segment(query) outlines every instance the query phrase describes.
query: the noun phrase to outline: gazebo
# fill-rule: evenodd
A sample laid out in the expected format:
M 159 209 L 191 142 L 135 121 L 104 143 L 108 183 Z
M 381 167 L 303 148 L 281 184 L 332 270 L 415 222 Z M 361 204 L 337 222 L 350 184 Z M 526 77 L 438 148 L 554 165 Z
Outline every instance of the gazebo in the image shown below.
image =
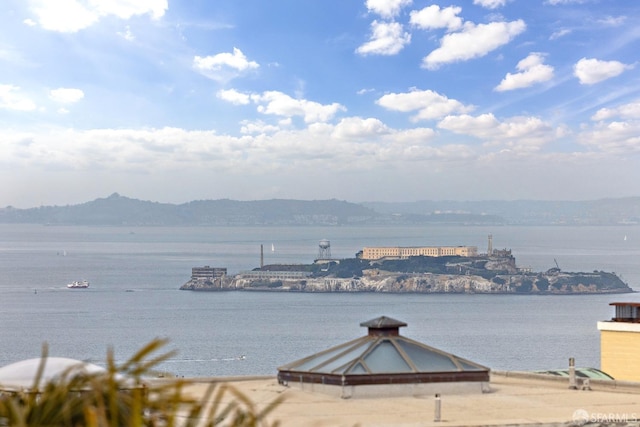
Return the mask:
M 344 398 L 365 397 L 420 395 L 443 393 L 481 393 L 489 390 L 489 368 L 405 337 L 399 335 L 399 328 L 408 325 L 403 322 L 384 316 L 359 324 L 369 329 L 366 336 L 347 342 L 285 365 L 278 368 L 278 381 L 282 384 L 301 388 L 305 390 L 330 394 Z

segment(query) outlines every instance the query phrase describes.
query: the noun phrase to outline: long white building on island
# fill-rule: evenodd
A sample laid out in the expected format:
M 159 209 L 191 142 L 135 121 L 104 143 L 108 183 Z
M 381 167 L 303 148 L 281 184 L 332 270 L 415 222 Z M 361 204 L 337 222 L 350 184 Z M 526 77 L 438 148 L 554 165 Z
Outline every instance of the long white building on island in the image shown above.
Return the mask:
M 476 246 L 423 246 L 421 247 L 364 247 L 361 253 L 360 258 L 367 260 L 376 260 L 384 258 L 388 258 L 403 259 L 415 256 L 427 256 L 431 257 L 452 256 L 473 257 L 478 255 L 478 251 Z

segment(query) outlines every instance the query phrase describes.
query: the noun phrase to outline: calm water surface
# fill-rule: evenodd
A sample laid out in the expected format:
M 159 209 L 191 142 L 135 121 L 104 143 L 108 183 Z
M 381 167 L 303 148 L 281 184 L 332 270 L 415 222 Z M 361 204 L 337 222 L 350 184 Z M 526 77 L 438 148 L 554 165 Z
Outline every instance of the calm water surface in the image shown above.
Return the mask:
M 0 225 L 0 366 L 39 355 L 43 341 L 49 344 L 51 355 L 76 358 L 103 365 L 107 349 L 112 347 L 119 362 L 131 356 L 141 345 L 158 336 L 171 340 L 167 349 L 177 349 L 179 353 L 161 368 L 183 376 L 274 374 L 278 366 L 367 333 L 359 323 L 384 314 L 409 323 L 400 332 L 409 337 L 497 369 L 538 369 L 566 367 L 568 358 L 575 357 L 579 366 L 599 367 L 599 336 L 595 322 L 612 317 L 611 301 L 640 301 L 638 294 L 569 296 L 348 294 L 251 293 L 247 292 L 197 293 L 177 290 L 189 278 L 191 267 L 207 265 L 227 267 L 230 274 L 259 266 L 260 243 L 265 247 L 265 263 L 309 263 L 317 256 L 319 239 L 330 239 L 333 257 L 351 257 L 365 245 L 474 245 L 485 252 L 488 233 L 493 235 L 494 248 L 511 248 L 519 266 L 528 266 L 539 272 L 559 264 L 566 271 L 614 270 L 634 288 L 640 290 L 640 227 L 341 227 L 227 227 L 187 228 L 48 227 L 29 225 Z M 68 281 L 90 279 L 92 286 L 86 290 L 67 290 Z

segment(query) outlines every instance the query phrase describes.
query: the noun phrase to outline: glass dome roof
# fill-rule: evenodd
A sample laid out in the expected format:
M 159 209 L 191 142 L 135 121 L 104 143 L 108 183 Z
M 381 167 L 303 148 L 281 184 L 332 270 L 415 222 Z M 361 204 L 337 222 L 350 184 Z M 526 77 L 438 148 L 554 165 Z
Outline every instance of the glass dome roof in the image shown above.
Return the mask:
M 390 318 L 383 316 L 360 324 L 369 328 L 368 335 L 345 343 L 288 364 L 279 368 L 279 377 L 285 379 L 289 377 L 304 378 L 322 377 L 323 383 L 329 376 L 339 376 L 344 380 L 344 376 L 364 378 L 378 376 L 387 380 L 391 376 L 404 376 L 409 383 L 412 379 L 423 382 L 430 378 L 435 381 L 467 381 L 473 378 L 488 378 L 489 368 L 476 363 L 399 335 L 398 329 L 407 324 Z

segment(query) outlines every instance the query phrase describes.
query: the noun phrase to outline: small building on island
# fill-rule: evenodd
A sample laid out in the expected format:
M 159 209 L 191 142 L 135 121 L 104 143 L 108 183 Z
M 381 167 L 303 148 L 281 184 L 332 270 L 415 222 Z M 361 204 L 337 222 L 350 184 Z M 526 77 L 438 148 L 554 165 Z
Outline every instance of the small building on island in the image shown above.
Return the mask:
M 441 393 L 480 393 L 489 391 L 489 368 L 405 337 L 399 334 L 399 328 L 408 325 L 403 322 L 384 316 L 359 324 L 369 329 L 366 336 L 347 342 L 285 365 L 278 368 L 278 381 L 282 384 L 314 392 L 318 392 L 346 398 L 423 395 Z
M 180 287 L 181 290 L 221 290 L 226 288 L 224 282 L 227 276 L 227 268 L 223 267 L 211 267 L 207 265 L 203 267 L 193 267 L 190 280 Z
M 219 279 L 227 275 L 227 268 L 223 267 L 211 267 L 207 265 L 203 267 L 193 267 L 192 272 L 191 279 L 193 280 L 214 281 L 215 279 Z

